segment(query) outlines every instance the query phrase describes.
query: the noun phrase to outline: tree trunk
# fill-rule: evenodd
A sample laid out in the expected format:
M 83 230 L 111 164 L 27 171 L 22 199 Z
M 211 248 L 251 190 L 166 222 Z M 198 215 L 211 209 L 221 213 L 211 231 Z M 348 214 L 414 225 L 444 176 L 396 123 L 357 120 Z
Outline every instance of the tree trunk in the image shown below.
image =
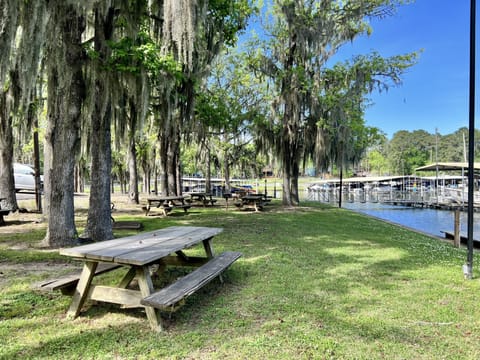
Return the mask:
M 94 97 L 95 101 L 94 110 L 91 117 L 92 124 L 91 143 L 91 156 L 92 160 L 91 173 L 91 187 L 87 223 L 85 231 L 85 236 L 96 241 L 108 240 L 113 238 L 111 215 L 111 198 L 110 185 L 112 162 L 111 139 L 111 122 L 112 108 L 110 96 L 109 75 L 98 63 L 95 67 L 95 92 Z M 106 14 L 102 13 L 101 6 L 95 9 L 95 49 L 99 55 L 101 61 L 107 61 L 110 51 L 107 43 L 111 38 L 113 31 L 113 8 L 109 8 Z
M 181 168 L 180 155 L 181 154 L 177 153 L 176 160 L 176 172 L 175 170 L 176 175 L 176 179 L 177 195 L 182 195 L 183 191 L 183 180 L 182 178 L 183 176 Z
M 230 166 L 228 158 L 228 152 L 226 149 L 224 152 L 224 174 L 225 182 L 224 191 L 225 193 L 229 193 L 231 192 L 230 173 Z
M 129 154 L 128 158 L 129 176 L 129 199 L 130 203 L 139 204 L 138 176 L 137 167 L 137 161 L 135 143 L 135 139 L 132 137 L 129 141 L 129 148 L 128 146 Z
M 144 192 L 148 194 L 151 192 L 151 171 L 149 166 L 145 166 L 143 170 L 144 174 Z
M 121 183 L 121 190 L 122 194 L 126 194 L 127 192 L 127 182 L 126 177 L 127 177 L 125 172 L 122 172 L 120 179 Z
M 292 166 L 293 170 L 291 178 L 291 195 L 292 205 L 297 206 L 300 204 L 299 198 L 298 183 L 300 165 L 299 164 L 298 157 L 294 155 L 294 158 L 292 162 Z M 299 151 L 297 149 L 296 155 Z
M 299 157 L 300 157 L 299 146 L 299 109 L 298 92 L 301 87 L 295 75 L 283 77 L 281 92 L 285 110 L 283 117 L 282 149 L 283 157 L 283 176 L 284 180 L 283 187 L 283 204 L 289 206 L 295 206 L 299 204 L 298 191 Z M 297 45 L 297 34 L 292 34 L 289 47 L 289 51 L 285 59 L 284 70 L 288 73 L 296 74 L 293 70 L 295 62 L 296 49 Z
M 289 150 L 290 147 L 286 146 L 287 150 L 284 154 L 283 161 L 283 188 L 282 201 L 283 205 L 288 206 L 298 206 L 299 204 L 298 179 L 299 173 L 299 165 L 298 158 L 296 155 L 297 152 L 293 150 Z M 294 146 L 290 145 L 292 148 Z
M 79 168 L 78 164 L 76 164 L 74 170 L 74 192 L 79 192 L 80 184 L 80 179 Z
M 162 134 L 158 134 L 159 152 L 159 170 L 158 168 L 159 176 L 159 193 L 163 195 L 167 195 L 168 191 L 167 170 L 167 153 L 165 136 Z
M 157 176 L 158 178 L 157 162 L 156 155 L 157 157 L 156 147 L 154 147 L 153 150 L 153 167 L 154 185 L 153 190 L 156 195 L 158 194 L 158 181 Z
M 14 182 L 13 165 L 13 143 L 12 122 L 13 120 L 10 111 L 13 104 L 11 104 L 11 96 L 8 90 L 0 93 L 0 197 L 3 198 L 1 205 L 2 209 L 9 209 L 15 212 L 18 208 L 16 198 Z
M 47 68 L 48 80 L 48 122 L 45 138 L 45 208 L 48 219 L 48 226 L 44 244 L 53 247 L 72 246 L 75 242 L 77 233 L 74 218 L 74 178 L 75 156 L 79 143 L 79 132 L 82 104 L 85 97 L 85 87 L 82 69 L 84 50 L 81 40 L 81 36 L 85 28 L 85 18 L 78 12 L 78 8 L 62 0 L 49 0 L 48 5 L 51 16 L 48 28 L 49 39 Z
M 176 189 L 177 191 L 176 182 L 176 162 L 174 144 L 172 141 L 168 141 L 167 160 L 167 172 L 168 192 L 167 190 L 168 195 L 176 195 Z
M 291 189 L 290 176 L 284 165 L 283 174 L 282 195 L 282 204 L 286 206 L 292 206 L 291 194 L 290 189 Z
M 135 204 L 139 204 L 138 176 L 137 163 L 136 143 L 135 136 L 135 132 L 137 121 L 137 109 L 133 100 L 130 100 L 130 108 L 129 131 L 128 158 L 129 180 L 129 202 Z
M 14 53 L 15 35 L 20 17 L 19 11 L 20 9 L 19 2 L 12 0 L 0 1 L 0 51 L 2 58 L 0 62 L 0 197 L 5 198 L 1 203 L 2 208 L 9 209 L 16 211 L 18 207 L 15 193 L 13 169 L 13 146 L 12 113 L 14 109 L 13 86 L 19 83 L 12 78 L 16 76 L 12 70 L 13 66 L 11 53 Z
M 179 171 L 179 152 L 180 144 L 179 127 L 178 122 L 172 122 L 169 132 L 167 148 L 167 170 L 168 192 L 169 195 L 181 195 L 181 189 L 179 192 L 179 186 L 182 186 L 178 183 Z
M 205 185 L 205 189 L 207 193 L 210 193 L 212 188 L 211 183 L 211 167 L 210 150 L 211 149 L 207 148 L 206 155 L 205 164 L 206 168 Z
M 113 238 L 111 215 L 111 200 L 110 185 L 111 163 L 111 134 L 110 132 L 111 108 L 109 103 L 104 114 L 96 105 L 96 110 L 92 117 L 92 128 L 93 132 L 91 138 L 92 153 L 91 184 L 87 224 L 84 236 L 91 238 L 96 241 L 108 240 Z
M 40 161 L 39 138 L 39 133 L 38 129 L 39 127 L 38 118 L 36 110 L 36 107 L 33 102 L 29 106 L 28 113 L 32 118 L 32 122 L 34 125 L 33 139 L 34 149 L 34 160 L 35 182 L 35 194 L 37 209 L 38 213 L 42 213 L 42 192 L 40 174 L 41 174 L 40 167 Z

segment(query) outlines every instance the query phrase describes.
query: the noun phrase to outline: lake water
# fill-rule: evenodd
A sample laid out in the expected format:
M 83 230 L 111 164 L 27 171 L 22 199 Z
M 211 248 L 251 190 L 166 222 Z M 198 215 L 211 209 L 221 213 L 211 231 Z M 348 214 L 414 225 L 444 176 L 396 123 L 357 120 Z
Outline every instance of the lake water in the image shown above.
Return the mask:
M 441 231 L 449 231 L 453 233 L 454 225 L 454 212 L 446 210 L 439 210 L 427 208 L 416 208 L 376 203 L 344 202 L 342 207 L 355 211 L 386 220 L 417 230 L 436 236 L 445 237 Z M 480 213 L 474 213 L 474 239 L 480 239 Z M 460 212 L 460 223 L 461 233 L 467 233 L 467 212 Z

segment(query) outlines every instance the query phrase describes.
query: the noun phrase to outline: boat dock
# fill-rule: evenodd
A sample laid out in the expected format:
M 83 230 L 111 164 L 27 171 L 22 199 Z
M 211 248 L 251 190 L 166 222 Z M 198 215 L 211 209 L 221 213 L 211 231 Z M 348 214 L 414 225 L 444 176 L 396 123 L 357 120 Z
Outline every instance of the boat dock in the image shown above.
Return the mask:
M 439 232 L 444 233 L 446 239 L 453 240 L 454 240 L 454 231 L 448 231 L 442 230 Z M 468 241 L 468 237 L 466 233 L 461 232 L 460 235 L 460 240 L 461 244 L 465 244 L 466 245 Z M 480 240 L 474 238 L 473 240 L 473 244 L 474 248 L 480 248 Z
M 440 178 L 409 176 L 377 177 L 359 177 L 343 179 L 341 187 L 339 179 L 320 180 L 312 184 L 306 189 L 308 193 L 307 198 L 311 200 L 334 203 L 339 200 L 341 189 L 342 193 L 342 201 L 355 202 L 369 202 L 411 207 L 466 211 L 468 207 L 468 190 L 464 185 L 464 176 L 450 176 L 444 175 Z M 474 211 L 480 211 L 480 192 L 475 190 L 474 199 Z

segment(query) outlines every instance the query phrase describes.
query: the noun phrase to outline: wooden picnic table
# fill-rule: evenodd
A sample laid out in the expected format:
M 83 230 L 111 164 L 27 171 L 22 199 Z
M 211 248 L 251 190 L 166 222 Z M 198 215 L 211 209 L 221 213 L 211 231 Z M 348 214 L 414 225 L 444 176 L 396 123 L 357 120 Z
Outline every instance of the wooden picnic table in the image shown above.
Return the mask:
M 217 276 L 242 255 L 237 252 L 227 252 L 215 257 L 212 242 L 213 237 L 224 230 L 220 228 L 175 226 L 136 235 L 70 248 L 61 249 L 60 254 L 84 261 L 83 269 L 75 289 L 67 315 L 73 318 L 78 316 L 85 302 L 89 300 L 119 304 L 125 307 L 144 307 L 149 322 L 152 328 L 157 331 L 163 330 L 159 310 L 176 309 L 183 299 Z M 150 274 L 150 266 L 154 264 L 159 264 L 159 271 L 164 270 L 167 265 L 188 266 L 197 266 L 198 268 L 172 284 L 156 292 Z M 116 286 L 93 285 L 91 280 L 99 274 L 110 269 L 98 270 L 100 264 L 110 266 L 112 270 L 117 266 L 127 267 L 128 270 Z M 206 257 L 189 257 L 182 251 L 198 244 L 203 244 Z M 138 289 L 127 288 L 134 278 L 138 281 Z M 52 283 L 45 282 L 47 286 Z
M 185 194 L 191 198 L 189 199 L 191 203 L 196 202 L 202 204 L 203 206 L 212 205 L 212 206 L 216 203 L 217 199 L 213 199 L 213 197 L 211 193 L 203 192 L 190 192 Z
M 185 196 L 156 196 L 154 197 L 147 197 L 147 207 L 143 209 L 145 210 L 145 215 L 148 215 L 152 207 L 156 207 L 161 211 L 164 216 L 167 216 L 169 212 L 175 209 L 183 209 L 186 214 L 191 205 L 185 203 Z
M 249 195 L 242 196 L 240 202 L 235 203 L 236 206 L 243 209 L 252 209 L 256 211 L 261 211 L 268 201 L 265 197 L 265 195 L 263 194 L 247 194 Z

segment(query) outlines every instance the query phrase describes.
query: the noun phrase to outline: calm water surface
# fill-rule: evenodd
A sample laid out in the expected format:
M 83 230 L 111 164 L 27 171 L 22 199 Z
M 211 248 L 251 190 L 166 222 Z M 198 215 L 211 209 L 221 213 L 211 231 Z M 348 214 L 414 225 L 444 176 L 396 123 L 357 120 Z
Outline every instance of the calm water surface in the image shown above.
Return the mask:
M 438 210 L 426 208 L 416 208 L 390 205 L 378 203 L 345 202 L 341 205 L 345 208 L 349 209 L 386 220 L 424 232 L 432 235 L 444 237 L 444 234 L 440 231 L 449 231 L 453 233 L 454 225 L 454 212 L 446 210 Z M 474 213 L 474 239 L 480 239 L 480 213 Z M 467 212 L 460 212 L 461 233 L 467 233 Z

